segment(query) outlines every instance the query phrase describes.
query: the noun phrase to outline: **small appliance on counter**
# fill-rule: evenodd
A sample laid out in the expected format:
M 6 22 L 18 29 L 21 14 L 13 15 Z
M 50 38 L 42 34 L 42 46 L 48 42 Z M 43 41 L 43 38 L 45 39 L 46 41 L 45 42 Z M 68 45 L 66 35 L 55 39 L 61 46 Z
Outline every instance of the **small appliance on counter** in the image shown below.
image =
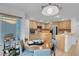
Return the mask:
M 34 39 L 36 40 L 28 41 L 27 44 L 30 45 L 42 45 L 43 44 L 42 40 L 38 39 Z

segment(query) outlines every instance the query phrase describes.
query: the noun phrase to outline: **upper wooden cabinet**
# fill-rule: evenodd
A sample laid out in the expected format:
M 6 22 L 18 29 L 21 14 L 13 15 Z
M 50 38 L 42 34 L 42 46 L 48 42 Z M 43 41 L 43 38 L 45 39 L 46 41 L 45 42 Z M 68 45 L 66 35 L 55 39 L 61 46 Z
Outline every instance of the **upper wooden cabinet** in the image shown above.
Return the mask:
M 42 29 L 45 29 L 45 24 L 42 24 Z
M 62 24 L 63 22 L 62 26 L 63 24 L 63 29 L 71 29 L 71 21 L 63 21 Z
M 64 21 L 60 21 L 56 22 L 57 26 L 58 30 L 57 28 L 58 33 L 66 31 L 69 32 L 71 32 L 71 20 L 66 20 Z
M 71 29 L 71 21 L 67 22 L 67 25 L 68 29 Z
M 34 21 L 30 20 L 29 25 L 29 27 L 33 29 L 37 29 L 37 23 Z
M 43 30 L 45 28 L 45 24 L 43 23 L 38 22 L 37 25 L 37 26 L 41 26 Z
M 58 28 L 59 29 L 63 29 L 63 22 L 58 22 L 56 23 Z
M 61 29 L 71 29 L 71 21 L 69 20 L 65 20 L 67 21 L 62 21 L 57 23 L 58 28 Z
M 45 29 L 49 29 L 50 30 L 52 25 L 50 24 L 52 23 L 48 23 L 45 25 Z
M 51 23 L 45 23 L 32 20 L 30 20 L 29 25 L 30 28 L 33 29 L 37 29 L 37 26 L 41 26 L 43 30 L 44 29 L 50 29 L 51 27 Z

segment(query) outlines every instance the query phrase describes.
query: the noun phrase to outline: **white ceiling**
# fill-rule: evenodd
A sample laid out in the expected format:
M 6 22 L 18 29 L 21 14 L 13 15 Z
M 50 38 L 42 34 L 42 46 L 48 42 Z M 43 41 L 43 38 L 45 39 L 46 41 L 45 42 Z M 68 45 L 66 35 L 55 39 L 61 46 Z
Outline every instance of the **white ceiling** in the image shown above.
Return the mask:
M 0 6 L 3 6 L 15 9 L 22 11 L 25 13 L 27 18 L 31 17 L 34 18 L 41 20 L 50 20 L 55 19 L 55 16 L 49 16 L 51 17 L 45 16 L 44 17 L 41 13 L 41 9 L 42 11 L 41 6 L 46 5 L 45 3 L 14 3 L 16 4 L 10 3 L 3 3 L 1 4 L 0 2 Z M 62 7 L 62 9 L 58 15 L 63 16 L 60 18 L 69 17 L 78 17 L 79 15 L 79 4 L 76 3 L 74 4 L 75 3 L 71 4 L 65 3 L 66 4 L 62 3 L 63 4 L 59 3 L 58 4 L 56 3 L 58 5 Z

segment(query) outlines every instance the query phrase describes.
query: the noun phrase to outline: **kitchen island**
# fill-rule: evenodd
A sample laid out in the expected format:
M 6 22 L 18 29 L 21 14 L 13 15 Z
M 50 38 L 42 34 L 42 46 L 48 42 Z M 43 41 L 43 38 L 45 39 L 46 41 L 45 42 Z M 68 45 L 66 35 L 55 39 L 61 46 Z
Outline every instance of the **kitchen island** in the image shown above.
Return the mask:
M 57 44 L 57 48 L 61 50 L 61 51 L 68 52 L 71 48 L 76 42 L 77 38 L 76 40 L 76 36 L 75 33 L 63 33 L 65 34 L 60 34 L 56 35 Z

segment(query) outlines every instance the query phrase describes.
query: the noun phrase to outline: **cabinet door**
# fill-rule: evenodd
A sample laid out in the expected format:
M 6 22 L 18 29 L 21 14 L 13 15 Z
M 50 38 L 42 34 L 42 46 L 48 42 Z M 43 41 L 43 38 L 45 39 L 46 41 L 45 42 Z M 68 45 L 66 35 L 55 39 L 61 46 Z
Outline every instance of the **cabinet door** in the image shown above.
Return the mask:
M 67 22 L 65 21 L 62 22 L 62 26 L 63 28 L 61 29 L 66 29 L 67 27 Z
M 71 22 L 69 21 L 64 21 L 63 24 L 63 29 L 71 29 Z
M 64 35 L 56 35 L 57 47 L 59 50 L 64 51 L 65 43 L 65 39 Z
M 71 22 L 70 20 L 67 24 L 67 28 L 70 29 L 71 29 Z
M 49 23 L 45 25 L 46 30 L 47 29 L 51 29 L 51 24 Z
M 58 25 L 60 30 L 61 29 L 63 28 L 63 23 L 61 22 L 60 21 Z
M 30 28 L 36 29 L 37 27 L 37 23 L 33 21 L 29 21 L 31 22 L 29 24 Z

